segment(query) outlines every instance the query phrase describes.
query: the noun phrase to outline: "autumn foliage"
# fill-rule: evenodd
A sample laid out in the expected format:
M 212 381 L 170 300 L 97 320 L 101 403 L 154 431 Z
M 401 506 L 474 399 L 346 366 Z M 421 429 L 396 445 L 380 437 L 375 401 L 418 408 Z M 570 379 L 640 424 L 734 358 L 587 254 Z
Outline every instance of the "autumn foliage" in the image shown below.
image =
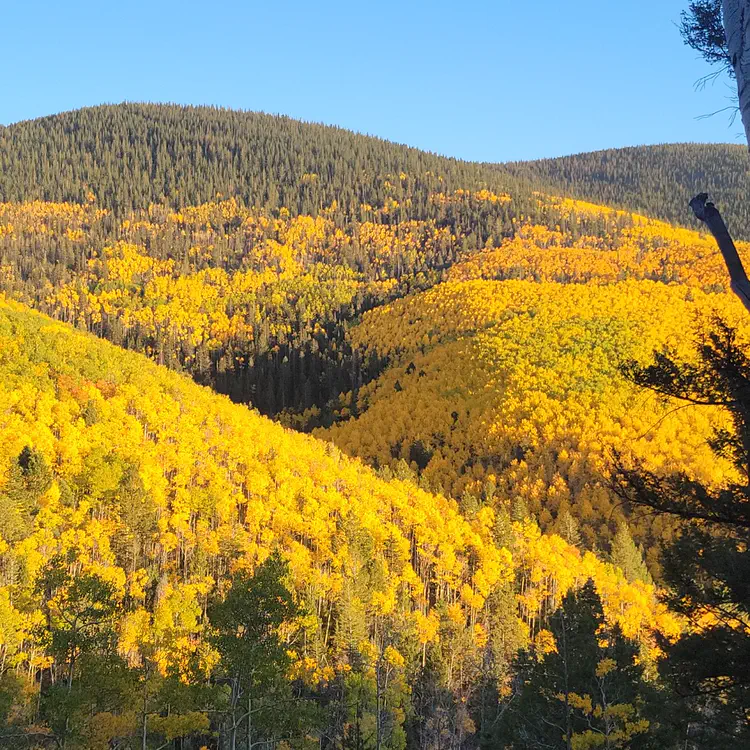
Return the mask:
M 0 688 L 10 696 L 8 725 L 53 741 L 96 747 L 142 734 L 154 745 L 247 732 L 274 742 L 283 737 L 242 678 L 232 674 L 217 643 L 232 643 L 231 622 L 219 640 L 210 613 L 220 612 L 232 580 L 248 581 L 280 552 L 296 614 L 272 629 L 286 647 L 278 662 L 285 670 L 262 683 L 269 696 L 326 709 L 309 723 L 344 746 L 403 748 L 409 730 L 428 748 L 476 734 L 476 718 L 511 695 L 515 652 L 551 653 L 551 620 L 568 594 L 593 581 L 607 627 L 626 639 L 646 672 L 683 627 L 658 598 L 657 544 L 675 531 L 665 520 L 628 518 L 611 491 L 609 476 L 615 454 L 659 472 L 679 469 L 712 487 L 727 481 L 734 468 L 712 454 L 705 440 L 728 419 L 720 408 L 684 409 L 639 391 L 622 373 L 627 362 L 646 363 L 663 346 L 690 357 L 689 329 L 715 312 L 743 326 L 737 303 L 727 294 L 720 258 L 704 235 L 595 205 L 536 195 L 530 205 L 492 189 L 434 189 L 427 196 L 435 217 L 409 216 L 411 176 L 401 172 L 380 180 L 381 202 L 360 204 L 354 221 L 334 202 L 313 215 L 248 207 L 234 197 L 178 209 L 159 204 L 124 216 L 88 203 L 0 203 L 0 280 L 7 295 L 0 304 Z M 128 686 L 107 704 L 85 692 L 95 655 Z M 194 382 L 186 375 L 226 390 L 240 405 Z M 260 415 L 253 404 L 282 417 L 287 428 Z M 424 696 L 439 688 L 445 696 L 420 708 Z M 487 683 L 499 691 L 485 706 Z
M 33 679 L 61 667 L 39 628 L 71 595 L 70 584 L 57 583 L 57 595 L 36 585 L 52 558 L 71 575 L 93 577 L 109 586 L 119 653 L 136 665 L 146 659 L 163 673 L 186 671 L 194 658 L 207 670 L 215 663 L 202 612 L 232 570 L 252 570 L 278 548 L 285 554 L 296 594 L 307 613 L 288 636 L 298 679 L 319 686 L 348 671 L 382 645 L 379 623 L 398 623 L 398 639 L 388 644 L 394 668 L 406 674 L 418 668 L 427 652 L 461 649 L 453 681 L 469 689 L 471 674 L 480 668 L 483 652 L 494 649 L 492 618 L 503 617 L 519 646 L 536 637 L 565 592 L 593 577 L 609 619 L 651 649 L 653 631 L 675 635 L 679 625 L 657 602 L 652 584 L 626 580 L 619 570 L 553 535 L 542 535 L 532 518 L 510 521 L 507 531 L 491 506 L 464 517 L 454 500 L 428 493 L 408 481 L 385 481 L 332 446 L 290 431 L 138 356 L 4 301 L 0 310 L 0 384 L 3 483 L 1 625 L 4 669 Z M 505 589 L 517 600 L 517 613 L 494 609 L 492 601 Z M 95 715 L 89 731 L 101 733 L 104 717 Z

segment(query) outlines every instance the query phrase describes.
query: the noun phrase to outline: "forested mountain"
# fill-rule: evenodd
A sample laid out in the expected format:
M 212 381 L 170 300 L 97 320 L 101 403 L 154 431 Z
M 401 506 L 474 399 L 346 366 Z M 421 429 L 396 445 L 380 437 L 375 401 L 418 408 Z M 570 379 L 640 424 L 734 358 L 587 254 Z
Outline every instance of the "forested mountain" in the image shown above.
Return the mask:
M 91 194 L 99 205 L 121 215 L 162 202 L 174 208 L 211 201 L 218 195 L 237 198 L 247 205 L 272 210 L 283 206 L 295 213 L 315 213 L 336 203 L 341 212 L 351 218 L 359 217 L 362 204 L 378 205 L 406 193 L 410 203 L 399 205 L 398 217 L 426 219 L 433 213 L 427 196 L 437 190 L 501 188 L 508 178 L 481 165 L 451 159 L 333 127 L 305 123 L 285 117 L 212 108 L 148 104 L 121 104 L 87 108 L 0 128 L 0 201 L 38 200 L 86 202 Z M 412 176 L 406 192 L 399 181 L 389 190 L 384 178 L 402 173 Z
M 431 295 L 413 296 L 445 281 L 528 279 L 534 283 L 515 301 L 509 286 L 469 285 L 449 298 L 469 309 L 485 294 L 501 307 L 474 308 L 469 329 L 484 330 L 519 314 L 518 304 L 536 307 L 547 292 L 538 282 L 616 285 L 606 294 L 551 289 L 556 307 L 526 331 L 528 347 L 561 325 L 579 326 L 570 304 L 601 307 L 597 324 L 583 323 L 584 341 L 613 329 L 603 383 L 617 391 L 615 370 L 636 340 L 651 342 L 639 355 L 670 341 L 648 331 L 672 293 L 663 289 L 646 295 L 659 301 L 647 320 L 628 312 L 629 304 L 639 308 L 640 288 L 618 286 L 627 280 L 686 284 L 708 295 L 725 290 L 725 273 L 711 243 L 698 235 L 608 207 L 546 197 L 517 184 L 513 192 L 493 191 L 485 179 L 503 180 L 499 172 L 334 129 L 251 113 L 155 105 L 121 105 L 83 110 L 14 126 L 4 130 L 5 186 L 14 185 L 25 201 L 0 203 L 0 287 L 12 297 L 127 348 L 137 350 L 265 413 L 307 430 L 338 424 L 333 433 L 344 448 L 381 467 L 405 460 L 426 486 L 453 496 L 481 497 L 486 476 L 502 484 L 519 463 L 570 494 L 562 508 L 539 490 L 530 502 L 545 528 L 561 523 L 567 512 L 582 525 L 586 546 L 608 545 L 617 527 L 599 468 L 576 478 L 541 446 L 537 457 L 520 433 L 484 454 L 477 444 L 488 417 L 474 389 L 463 413 L 460 382 L 450 385 L 443 425 L 428 427 L 431 418 L 421 415 L 413 426 L 375 442 L 389 420 L 370 408 L 384 393 L 377 376 L 393 364 L 383 383 L 392 380 L 402 357 L 431 359 L 434 345 L 456 347 L 468 330 L 451 324 L 456 311 L 440 304 L 428 316 L 427 329 L 394 338 L 387 322 L 367 338 L 351 326 L 397 309 L 422 320 L 421 306 Z M 657 550 L 651 528 L 636 531 L 654 560 Z M 399 395 L 400 402 L 426 398 L 428 377 L 413 394 Z M 27 200 L 34 196 L 81 197 L 81 203 Z M 451 361 L 482 359 L 467 349 Z M 479 380 L 497 381 L 494 362 Z M 472 373 L 472 364 L 453 373 L 459 379 Z M 605 443 L 589 467 L 604 460 Z M 612 402 L 628 411 L 621 393 Z M 564 400 L 557 388 L 550 391 L 559 405 Z M 512 496 L 519 479 L 502 490 Z M 394 393 L 379 408 L 390 411 Z M 527 398 L 534 388 L 518 381 Z M 555 376 L 576 380 L 573 371 Z M 729 158 L 721 174 L 733 172 Z M 179 192 L 165 189 L 177 179 Z M 233 195 L 215 197 L 217 187 Z M 188 197 L 208 201 L 190 206 Z M 606 320 L 609 307 L 621 312 Z M 357 444 L 361 432 L 369 447 Z M 583 345 L 581 357 L 593 354 Z
M 535 521 L 498 504 L 463 517 L 454 501 L 425 492 L 406 478 L 387 482 L 334 447 L 290 431 L 145 359 L 11 303 L 0 302 L 0 543 L 0 745 L 89 748 L 134 747 L 234 747 L 234 742 L 286 742 L 306 748 L 305 737 L 325 737 L 335 747 L 375 747 L 372 732 L 378 732 L 383 747 L 424 746 L 478 740 L 498 719 L 515 649 L 548 643 L 550 617 L 567 593 L 592 578 L 609 629 L 626 639 L 647 663 L 658 654 L 654 633 L 674 637 L 680 626 L 657 601 L 652 587 L 556 536 L 541 535 Z M 282 627 L 276 648 L 268 638 Z
M 665 346 L 684 353 L 716 314 L 744 329 L 745 310 L 725 289 L 725 268 L 709 237 L 634 215 L 632 223 L 619 226 L 612 218 L 606 239 L 585 237 L 532 225 L 520 227 L 516 238 L 466 257 L 448 271 L 445 283 L 366 313 L 348 336 L 361 357 L 390 362 L 389 369 L 355 393 L 342 394 L 333 412 L 334 426 L 314 432 L 376 466 L 395 468 L 400 461 L 407 461 L 424 486 L 459 498 L 466 513 L 486 502 L 488 495 L 518 499 L 538 518 L 544 529 L 562 529 L 575 518 L 588 547 L 610 545 L 623 509 L 608 480 L 614 450 L 625 452 L 648 467 L 683 471 L 712 485 L 725 481 L 729 465 L 716 461 L 708 443 L 722 416 L 708 408 L 686 410 L 645 395 L 620 372 L 628 362 L 646 363 Z M 647 517 L 628 519 L 638 542 L 644 544 L 655 572 L 660 544 L 672 534 L 661 518 Z M 608 209 L 564 200 L 581 215 L 587 211 L 609 216 Z M 314 426 L 321 416 L 314 408 L 298 418 Z M 739 249 L 747 257 L 749 248 L 741 242 Z
M 686 202 L 698 192 L 707 191 L 718 201 L 735 235 L 750 240 L 750 210 L 745 199 L 750 179 L 750 167 L 744 147 L 727 144 L 675 144 L 614 149 L 558 158 L 495 165 L 464 162 L 333 127 L 297 121 L 292 118 L 206 107 L 130 103 L 86 108 L 0 128 L 0 201 L 33 200 L 86 202 L 92 199 L 120 217 L 155 203 L 177 208 L 214 200 L 218 195 L 271 211 L 283 206 L 295 214 L 315 214 L 336 202 L 339 217 L 359 220 L 363 205 L 380 206 L 393 199 L 399 202 L 390 219 L 436 219 L 430 193 L 487 188 L 496 192 L 511 191 L 518 202 L 537 189 L 637 212 L 678 224 L 692 225 Z M 403 173 L 410 176 L 409 184 L 390 179 Z
M 575 189 L 545 164 L 473 165 L 329 127 L 219 109 L 127 104 L 81 110 L 0 129 L 0 706 L 0 746 L 78 750 L 235 750 L 239 747 L 285 750 L 516 750 L 529 747 L 701 748 L 694 735 L 727 697 L 720 691 L 684 702 L 657 675 L 672 647 L 711 633 L 717 621 L 743 636 L 750 628 L 719 585 L 696 615 L 683 596 L 676 619 L 660 601 L 660 547 L 682 537 L 680 523 L 624 505 L 615 476 L 673 476 L 708 498 L 737 482 L 736 428 L 723 397 L 701 407 L 641 390 L 634 375 L 662 348 L 689 373 L 697 360 L 693 337 L 705 341 L 718 315 L 747 340 L 746 314 L 728 291 L 725 267 L 710 237 L 653 218 L 687 221 L 684 205 L 698 188 L 713 190 L 738 237 L 745 214 L 739 199 L 746 170 L 732 147 L 665 147 L 579 156 Z M 607 206 L 559 196 L 606 189 Z M 732 727 L 710 747 L 734 747 Z M 746 716 L 736 700 L 727 715 Z
M 498 169 L 550 192 L 640 213 L 685 226 L 696 226 L 687 205 L 690 199 L 700 192 L 708 192 L 719 206 L 732 233 L 738 238 L 750 239 L 750 205 L 747 198 L 750 187 L 750 161 L 745 147 L 728 144 L 669 144 L 613 149 L 543 160 L 502 164 Z

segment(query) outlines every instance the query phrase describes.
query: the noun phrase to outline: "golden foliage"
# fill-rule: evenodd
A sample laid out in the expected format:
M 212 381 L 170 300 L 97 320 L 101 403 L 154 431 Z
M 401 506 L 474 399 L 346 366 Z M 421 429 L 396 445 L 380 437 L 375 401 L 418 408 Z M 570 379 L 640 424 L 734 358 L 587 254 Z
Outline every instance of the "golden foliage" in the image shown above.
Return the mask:
M 162 670 L 171 665 L 182 670 L 190 654 L 201 652 L 203 612 L 206 600 L 233 567 L 252 568 L 278 547 L 285 551 L 299 597 L 311 605 L 306 648 L 297 651 L 301 669 L 319 677 L 333 674 L 324 667 L 343 663 L 325 624 L 326 615 L 367 561 L 376 561 L 382 573 L 361 603 L 367 618 L 395 617 L 405 606 L 423 645 L 438 642 L 440 615 L 430 602 L 429 591 L 436 591 L 460 628 L 469 628 L 477 648 L 486 642 L 485 603 L 491 591 L 519 578 L 519 612 L 530 634 L 568 589 L 593 576 L 604 600 L 606 613 L 628 633 L 649 640 L 653 626 L 670 635 L 676 626 L 656 601 L 653 586 L 627 583 L 619 572 L 527 522 L 515 526 L 510 548 L 498 548 L 493 539 L 494 514 L 488 507 L 470 520 L 461 516 L 455 502 L 402 481 L 385 482 L 332 446 L 292 432 L 143 359 L 10 303 L 0 304 L 0 430 L 7 438 L 0 447 L 1 491 L 12 463 L 26 445 L 39 451 L 54 472 L 53 487 L 41 499 L 29 533 L 17 541 L 7 540 L 2 565 L 22 572 L 17 582 L 0 588 L 2 644 L 17 661 L 33 662 L 39 652 L 29 628 L 39 610 L 23 614 L 11 606 L 22 590 L 30 597 L 37 573 L 51 556 L 76 551 L 78 570 L 95 573 L 132 600 L 119 625 L 121 652 L 136 663 L 148 652 Z M 148 589 L 155 604 L 149 610 L 139 603 Z M 385 655 L 395 665 L 401 657 L 396 650 Z

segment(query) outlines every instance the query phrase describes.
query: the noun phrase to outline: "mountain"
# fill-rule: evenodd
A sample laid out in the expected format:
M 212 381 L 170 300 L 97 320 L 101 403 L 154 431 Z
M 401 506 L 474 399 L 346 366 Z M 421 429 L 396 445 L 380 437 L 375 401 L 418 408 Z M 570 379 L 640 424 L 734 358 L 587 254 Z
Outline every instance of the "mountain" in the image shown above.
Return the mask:
M 138 737 L 150 721 L 152 739 L 228 732 L 220 717 L 228 713 L 227 694 L 200 692 L 200 686 L 227 667 L 211 641 L 211 603 L 225 591 L 233 573 L 257 569 L 277 549 L 288 560 L 289 580 L 305 616 L 285 631 L 294 694 L 334 712 L 309 717 L 310 731 L 337 732 L 334 713 L 347 705 L 335 690 L 374 689 L 374 664 L 387 657 L 391 687 L 387 716 L 400 727 L 421 708 L 409 698 L 426 663 L 450 665 L 458 697 L 451 713 L 461 709 L 460 691 L 473 691 L 486 653 L 507 672 L 514 649 L 536 637 L 565 592 L 590 577 L 596 582 L 609 623 L 651 647 L 653 632 L 674 633 L 678 625 L 658 602 L 652 584 L 626 580 L 621 571 L 553 535 L 543 536 L 533 521 L 498 515 L 489 507 L 464 518 L 453 501 L 426 492 L 408 480 L 385 481 L 331 445 L 288 430 L 151 361 L 4 300 L 0 304 L 0 510 L 0 648 L 2 652 L 0 745 L 18 747 L 19 740 L 65 742 L 75 747 L 104 747 L 116 737 Z M 375 709 L 362 696 L 360 709 L 371 718 Z M 161 725 L 159 715 L 174 715 L 176 724 Z M 259 713 L 256 732 L 266 731 Z
M 294 214 L 315 214 L 335 203 L 342 217 L 359 218 L 362 204 L 382 206 L 387 199 L 399 200 L 398 217 L 421 220 L 435 217 L 429 194 L 460 189 L 512 192 L 517 201 L 537 189 L 640 213 L 684 226 L 695 226 L 686 202 L 698 192 L 710 192 L 738 238 L 750 239 L 750 210 L 745 199 L 750 181 L 750 164 L 744 147 L 726 144 L 673 144 L 614 149 L 543 160 L 492 165 L 465 162 L 337 128 L 259 113 L 204 107 L 127 103 L 93 107 L 0 127 L 0 201 L 37 200 L 86 203 L 90 198 L 119 217 L 158 203 L 177 208 L 233 196 L 248 205 L 271 210 L 286 207 Z M 411 176 L 408 186 L 393 178 L 403 173 Z
M 0 204 L 0 283 L 9 295 L 129 349 L 133 349 L 305 431 L 311 430 L 374 465 L 394 471 L 403 459 L 424 486 L 457 499 L 482 496 L 490 477 L 506 502 L 521 493 L 546 530 L 557 529 L 569 513 L 581 524 L 586 547 L 607 547 L 623 517 L 606 482 L 612 445 L 594 436 L 614 425 L 629 440 L 649 431 L 649 408 L 635 426 L 622 427 L 626 415 L 633 415 L 638 396 L 617 371 L 632 356 L 645 363 L 653 350 L 675 342 L 696 310 L 716 304 L 729 311 L 725 270 L 711 238 L 652 219 L 584 202 L 534 195 L 534 210 L 524 215 L 512 194 L 458 189 L 428 195 L 436 218 L 420 221 L 395 219 L 387 205 L 370 207 L 368 221 L 340 222 L 330 209 L 315 216 L 243 207 L 235 198 L 173 209 L 161 205 L 120 218 L 97 204 L 30 202 Z M 678 449 L 648 441 L 638 455 L 681 468 L 709 463 L 704 443 L 710 427 L 697 428 L 683 413 L 662 425 L 666 435 L 692 446 L 680 461 L 665 458 Z M 607 405 L 595 421 L 566 428 L 560 436 L 532 439 L 532 425 L 547 418 L 524 401 L 538 390 L 551 408 L 597 414 L 597 398 Z M 633 530 L 649 555 L 653 571 L 660 543 L 670 532 L 644 525 Z M 538 309 L 519 331 L 513 360 L 522 377 L 508 363 L 503 328 L 529 314 Z M 599 444 L 594 456 L 567 464 L 557 454 L 577 455 L 581 441 Z M 477 242 L 478 226 L 507 225 L 510 233 Z M 507 433 L 497 445 L 488 446 L 486 427 L 498 421 Z M 578 349 L 559 348 L 574 331 L 581 337 Z M 548 348 L 547 366 L 536 367 L 542 340 Z M 497 349 L 495 362 L 481 359 L 484 344 Z M 429 360 L 445 358 L 457 368 L 433 367 Z M 414 371 L 437 371 L 438 379 L 412 377 Z M 387 415 L 401 411 L 411 416 L 405 425 Z M 567 497 L 565 504 L 548 496 L 553 486 Z M 549 378 L 577 384 L 574 389 L 550 384 Z M 424 325 L 401 328 L 401 316 Z M 506 414 L 506 397 L 517 406 Z
M 361 204 L 381 205 L 387 197 L 395 197 L 384 184 L 384 178 L 405 172 L 413 177 L 409 218 L 425 218 L 430 209 L 426 197 L 439 183 L 444 190 L 484 187 L 500 189 L 508 178 L 482 165 L 446 158 L 338 128 L 302 122 L 285 117 L 213 108 L 152 104 L 117 104 L 81 109 L 0 128 L 0 201 L 33 200 L 84 202 L 92 195 L 100 206 L 121 215 L 162 202 L 174 208 L 211 201 L 218 195 L 237 198 L 249 206 L 272 209 L 284 206 L 294 214 L 318 212 L 336 202 L 345 215 L 358 216 Z
M 573 477 L 541 443 L 538 456 L 520 433 L 483 453 L 483 430 L 505 407 L 485 386 L 514 377 L 519 399 L 551 374 L 537 368 L 527 383 L 510 372 L 481 369 L 475 389 L 460 386 L 482 357 L 472 346 L 454 351 L 469 334 L 463 323 L 455 330 L 453 304 L 471 311 L 469 330 L 489 332 L 502 320 L 516 320 L 524 303 L 535 309 L 547 293 L 556 305 L 524 332 L 518 367 L 527 367 L 539 340 L 556 352 L 562 331 L 582 326 L 579 353 L 557 353 L 585 369 L 588 355 L 604 358 L 590 398 L 602 398 L 606 389 L 617 408 L 604 419 L 619 423 L 630 402 L 617 368 L 637 351 L 640 360 L 678 335 L 661 308 L 668 303 L 690 318 L 696 305 L 685 296 L 723 302 L 727 277 L 710 238 L 644 216 L 581 201 L 549 197 L 517 185 L 517 192 L 496 192 L 473 181 L 493 172 L 487 166 L 463 164 L 343 131 L 250 113 L 150 105 L 124 105 L 83 110 L 9 128 L 11 136 L 55 144 L 58 158 L 77 147 L 79 169 L 100 170 L 115 142 L 123 149 L 112 184 L 125 191 L 141 158 L 158 159 L 162 170 L 185 169 L 200 186 L 250 168 L 293 205 L 244 205 L 241 195 L 172 207 L 184 194 L 122 214 L 122 197 L 108 204 L 94 194 L 81 203 L 29 200 L 0 204 L 0 286 L 9 296 L 170 367 L 300 429 L 334 429 L 319 434 L 373 464 L 393 470 L 402 459 L 427 487 L 456 498 L 481 495 L 488 475 L 501 482 L 519 464 L 566 488 L 569 502 L 561 509 L 542 494 L 531 505 L 547 530 L 569 511 L 582 523 L 587 546 L 607 545 L 617 528 L 605 477 L 598 469 Z M 393 403 L 420 403 L 429 391 L 430 378 L 414 381 L 393 374 L 446 346 L 458 364 L 444 398 L 430 392 L 430 414 L 413 411 L 414 421 L 400 432 L 386 416 Z M 423 320 L 422 305 L 431 311 L 427 328 L 401 333 L 403 351 L 393 347 L 392 314 Z M 577 393 L 541 387 L 546 396 L 572 410 Z M 654 559 L 661 534 L 644 527 L 635 531 Z M 573 302 L 597 310 L 595 324 L 570 312 Z M 455 282 L 527 280 L 521 287 L 492 283 L 455 287 Z M 456 287 L 464 289 L 436 307 L 429 301 Z M 366 320 L 391 320 L 363 338 Z M 477 305 L 477 294 L 490 295 L 501 307 Z M 605 446 L 586 466 L 606 463 Z M 502 489 L 506 500 L 517 493 L 512 481 Z M 88 162 L 83 151 L 87 142 L 97 142 Z M 567 370 L 554 376 L 584 383 Z M 444 414 L 429 428 L 438 402 Z M 665 285 L 686 285 L 677 296 Z M 144 192 L 139 201 L 166 198 Z M 521 431 L 513 416 L 505 429 Z M 502 343 L 495 342 L 501 362 L 506 356 Z M 55 172 L 35 175 L 40 185 Z M 656 319 L 671 339 L 652 328 Z M 518 301 L 506 295 L 525 288 Z M 596 335 L 610 348 L 601 353 Z M 312 213 L 298 213 L 306 200 Z
M 740 304 L 729 294 L 721 259 L 710 237 L 628 210 L 678 158 L 660 152 L 603 205 L 561 196 L 537 166 L 467 164 L 340 130 L 251 113 L 153 104 L 90 108 L 0 130 L 0 589 L 0 747 L 195 749 L 266 745 L 386 750 L 522 746 L 529 716 L 519 716 L 516 739 L 498 735 L 521 694 L 524 670 L 544 682 L 546 666 L 575 667 L 579 689 L 565 698 L 587 747 L 618 726 L 662 748 L 660 719 L 642 718 L 670 697 L 656 677 L 663 650 L 681 631 L 710 626 L 720 606 L 689 625 L 667 612 L 657 589 L 659 546 L 678 532 L 670 521 L 637 517 L 611 491 L 614 459 L 720 487 L 733 477 L 730 462 L 711 453 L 706 441 L 730 424 L 721 407 L 692 408 L 636 390 L 627 373 L 665 346 L 688 362 L 716 312 L 748 336 Z M 738 164 L 728 159 L 721 174 L 739 193 Z M 553 716 L 563 703 L 556 687 L 545 694 Z M 259 414 L 259 410 L 314 435 L 300 434 Z M 679 205 L 657 200 L 656 217 Z
M 383 365 L 374 359 L 361 361 L 347 343 L 345 329 L 365 311 L 439 282 L 451 267 L 481 248 L 503 246 L 523 225 L 543 226 L 607 240 L 606 215 L 558 205 L 540 198 L 533 188 L 544 184 L 542 173 L 510 175 L 514 168 L 460 162 L 337 129 L 259 114 L 166 105 L 125 104 L 78 110 L 0 129 L 0 242 L 0 291 L 124 346 L 136 349 L 272 416 L 317 407 L 369 381 Z M 680 159 L 668 148 L 655 151 L 646 166 L 632 155 L 640 150 L 613 152 L 606 162 L 633 173 L 627 181 L 609 183 L 614 203 L 628 203 L 628 190 L 645 191 Z M 729 149 L 718 174 L 738 191 L 741 183 L 737 150 Z M 683 156 L 703 170 L 713 147 L 692 147 Z
M 497 169 L 536 186 L 541 190 L 643 214 L 683 226 L 696 227 L 696 222 L 688 205 L 689 200 L 700 192 L 708 192 L 722 213 L 734 237 L 750 240 L 750 208 L 747 197 L 750 186 L 750 159 L 746 148 L 739 145 L 721 144 L 666 144 L 606 150 L 550 159 L 502 164 Z

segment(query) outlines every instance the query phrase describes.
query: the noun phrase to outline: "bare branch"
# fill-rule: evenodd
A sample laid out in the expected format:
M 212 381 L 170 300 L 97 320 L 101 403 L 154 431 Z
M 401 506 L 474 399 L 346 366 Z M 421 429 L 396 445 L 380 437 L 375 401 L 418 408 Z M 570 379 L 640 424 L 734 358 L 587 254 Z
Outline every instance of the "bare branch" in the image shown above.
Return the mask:
M 722 254 L 730 276 L 732 290 L 739 298 L 748 311 L 750 311 L 750 283 L 735 245 L 719 212 L 713 203 L 708 200 L 708 193 L 701 193 L 692 199 L 689 205 L 698 219 L 705 223 L 713 235 Z

